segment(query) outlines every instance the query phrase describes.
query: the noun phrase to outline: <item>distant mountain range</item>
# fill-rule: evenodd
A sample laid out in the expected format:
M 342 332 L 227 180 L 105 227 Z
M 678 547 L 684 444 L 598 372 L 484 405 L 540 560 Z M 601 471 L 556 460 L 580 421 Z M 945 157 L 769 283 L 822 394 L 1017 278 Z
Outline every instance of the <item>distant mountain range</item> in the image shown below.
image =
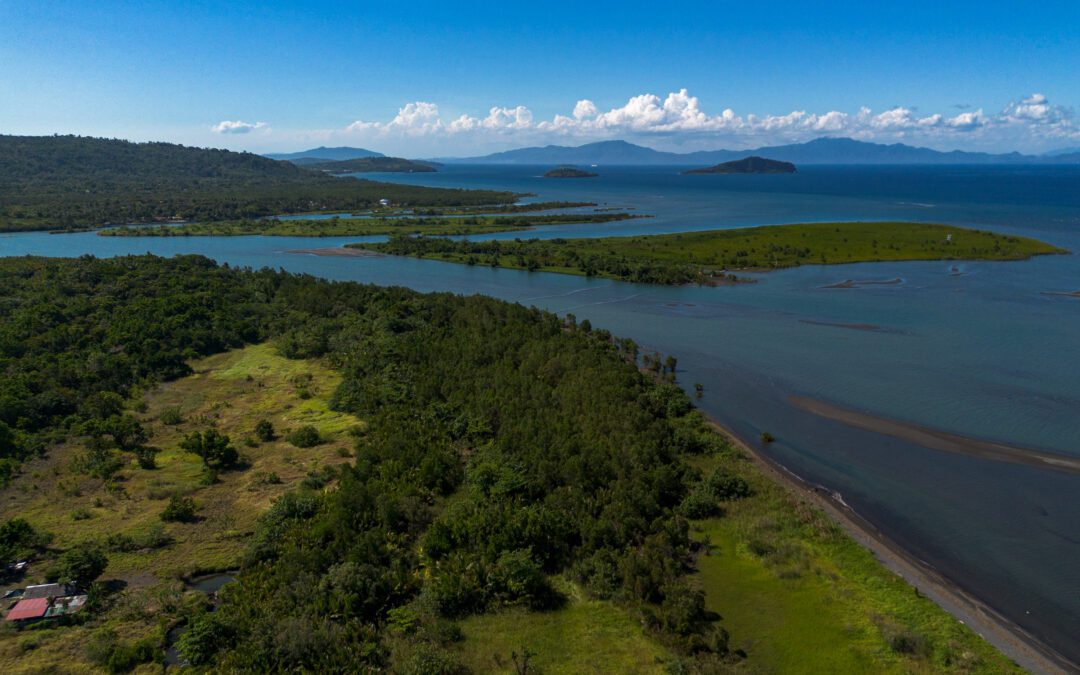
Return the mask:
M 764 147 L 746 150 L 722 150 L 681 153 L 664 152 L 622 141 L 603 141 L 575 147 L 553 145 L 512 150 L 477 157 L 455 158 L 438 158 L 439 162 L 450 163 L 500 164 L 657 165 L 707 166 L 744 158 L 751 155 L 800 164 L 970 164 L 1065 163 L 1080 162 L 1080 156 L 1073 154 L 1046 156 L 1023 155 L 1017 152 L 1002 154 L 957 151 L 945 152 L 898 143 L 886 145 L 845 138 L 822 138 L 804 143 Z
M 263 155 L 271 159 L 289 161 L 300 165 L 374 157 L 383 157 L 384 154 L 361 148 L 345 147 L 336 147 L 332 148 L 323 146 L 308 150 L 290 153 L 270 153 Z

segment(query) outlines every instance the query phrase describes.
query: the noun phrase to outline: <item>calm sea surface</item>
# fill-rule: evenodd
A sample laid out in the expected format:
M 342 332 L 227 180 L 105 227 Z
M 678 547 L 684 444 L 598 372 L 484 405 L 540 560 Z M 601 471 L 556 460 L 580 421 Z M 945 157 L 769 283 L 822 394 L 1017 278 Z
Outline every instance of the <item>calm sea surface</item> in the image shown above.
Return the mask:
M 287 251 L 335 246 L 365 238 L 118 238 L 30 233 L 0 236 L 0 254 L 53 256 L 199 253 L 234 265 L 278 267 L 332 278 L 467 294 L 480 293 L 578 316 L 651 348 L 679 356 L 680 382 L 705 385 L 701 407 L 750 440 L 766 429 L 778 439 L 767 452 L 797 474 L 840 492 L 848 503 L 916 555 L 1076 661 L 1080 659 L 1080 476 L 944 453 L 827 420 L 793 407 L 787 397 L 806 394 L 870 413 L 971 436 L 1080 456 L 1080 298 L 1046 293 L 1080 291 L 1080 255 L 1052 256 L 1012 263 L 886 263 L 806 267 L 761 275 L 758 284 L 713 288 L 669 288 L 406 259 L 317 257 Z M 792 176 L 680 176 L 674 168 L 601 168 L 600 178 L 565 181 L 538 178 L 546 167 L 446 166 L 440 173 L 381 176 L 387 180 L 426 185 L 512 189 L 546 200 L 590 200 L 656 217 L 625 222 L 545 228 L 491 238 L 626 235 L 812 221 L 904 219 L 982 227 L 1033 236 L 1080 253 L 1080 167 L 809 167 Z M 903 283 L 840 289 L 824 287 L 843 280 L 894 280 Z M 827 324 L 875 324 L 882 330 L 871 332 Z

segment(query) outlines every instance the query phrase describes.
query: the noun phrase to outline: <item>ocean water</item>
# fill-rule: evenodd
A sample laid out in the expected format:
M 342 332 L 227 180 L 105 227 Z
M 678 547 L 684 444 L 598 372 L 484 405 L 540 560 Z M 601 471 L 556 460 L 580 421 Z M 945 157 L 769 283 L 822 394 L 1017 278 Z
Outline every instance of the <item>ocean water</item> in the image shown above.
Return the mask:
M 0 255 L 96 255 L 201 253 L 229 264 L 280 268 L 338 279 L 407 286 L 419 290 L 485 294 L 574 315 L 679 359 L 679 379 L 687 388 L 700 381 L 706 392 L 699 405 L 751 442 L 764 429 L 777 438 L 765 451 L 798 475 L 842 493 L 845 501 L 915 555 L 1072 659 L 1080 659 L 1080 476 L 940 452 L 813 415 L 790 404 L 790 395 L 812 396 L 861 411 L 975 437 L 1080 456 L 1080 298 L 1047 293 L 1080 291 L 1080 255 L 1047 256 L 1020 262 L 933 262 L 811 266 L 759 275 L 757 284 L 713 288 L 644 286 L 603 280 L 386 257 L 317 257 L 288 251 L 336 246 L 365 238 L 194 237 L 150 239 L 28 233 L 0 236 Z M 511 189 L 541 200 L 589 200 L 654 217 L 613 223 L 549 227 L 487 238 L 626 235 L 812 221 L 904 219 L 973 226 L 1032 236 L 1080 253 L 1080 167 L 808 167 L 791 176 L 680 176 L 677 168 L 600 168 L 600 178 L 561 180 L 539 178 L 545 167 L 448 166 L 436 174 L 387 175 L 376 178 L 425 185 Z M 826 288 L 837 281 L 898 279 L 900 284 Z M 836 324 L 875 324 L 878 331 L 856 330 Z

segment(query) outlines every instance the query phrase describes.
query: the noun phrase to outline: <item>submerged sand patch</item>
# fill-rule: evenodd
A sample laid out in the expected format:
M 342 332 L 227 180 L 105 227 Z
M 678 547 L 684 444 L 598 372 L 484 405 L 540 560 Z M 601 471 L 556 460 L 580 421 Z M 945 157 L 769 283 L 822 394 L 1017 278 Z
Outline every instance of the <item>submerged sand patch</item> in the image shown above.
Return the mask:
M 1076 474 L 1080 474 L 1080 457 L 1049 452 L 964 436 L 957 434 L 898 420 L 889 419 L 836 405 L 822 400 L 804 396 L 790 396 L 789 401 L 798 408 L 847 425 L 901 439 L 931 449 L 988 460 L 1011 463 Z

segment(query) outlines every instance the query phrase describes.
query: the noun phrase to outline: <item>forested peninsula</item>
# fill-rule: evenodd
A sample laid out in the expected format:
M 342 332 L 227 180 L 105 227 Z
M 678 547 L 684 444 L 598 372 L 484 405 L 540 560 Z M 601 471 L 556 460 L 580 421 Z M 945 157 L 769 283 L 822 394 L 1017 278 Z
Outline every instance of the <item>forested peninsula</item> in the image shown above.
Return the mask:
M 378 172 L 413 173 L 420 172 L 424 173 L 437 171 L 436 166 L 431 163 L 411 160 L 395 157 L 365 157 L 345 160 L 304 162 L 302 166 L 309 169 L 334 174 Z
M 945 225 L 899 222 L 846 222 L 783 225 L 646 236 L 567 239 L 496 241 L 456 241 L 417 237 L 395 237 L 384 243 L 365 243 L 348 245 L 378 252 L 468 264 L 605 277 L 633 282 L 677 285 L 731 283 L 740 281 L 731 271 L 760 271 L 812 264 L 923 260 L 1020 260 L 1036 255 L 1064 253 L 1063 249 L 1029 238 Z
M 343 217 L 284 219 L 275 218 L 168 225 L 118 227 L 100 230 L 99 234 L 106 236 L 139 237 L 152 236 L 166 237 L 189 236 L 233 236 L 246 235 L 327 237 L 332 236 L 405 235 L 449 236 L 526 230 L 541 226 L 613 222 L 639 217 L 628 213 L 602 212 L 596 213 L 536 214 L 520 215 L 419 216 L 409 215 L 386 217 L 376 215 L 360 218 Z
M 187 147 L 168 143 L 142 143 L 74 136 L 25 137 L 0 135 L 0 231 L 72 229 L 120 224 L 177 221 L 222 221 L 298 213 L 364 210 L 379 206 L 382 200 L 404 207 L 448 207 L 511 204 L 521 195 L 501 191 L 433 188 L 376 182 L 349 177 L 337 178 L 326 173 L 247 153 Z
M 0 657 L 30 671 L 55 667 L 122 672 L 161 661 L 168 644 L 195 670 L 276 672 L 377 670 L 454 673 L 591 667 L 622 672 L 712 672 L 798 663 L 810 670 L 1012 672 L 1016 669 L 980 638 L 879 564 L 807 501 L 766 478 L 741 450 L 713 430 L 677 383 L 678 362 L 574 319 L 479 296 L 433 295 L 218 265 L 200 256 L 0 260 L 0 454 L 3 470 L 0 558 L 28 561 L 24 581 L 73 578 L 90 597 L 85 610 L 34 629 L 0 631 Z M 182 580 L 213 569 L 238 569 L 214 602 Z

